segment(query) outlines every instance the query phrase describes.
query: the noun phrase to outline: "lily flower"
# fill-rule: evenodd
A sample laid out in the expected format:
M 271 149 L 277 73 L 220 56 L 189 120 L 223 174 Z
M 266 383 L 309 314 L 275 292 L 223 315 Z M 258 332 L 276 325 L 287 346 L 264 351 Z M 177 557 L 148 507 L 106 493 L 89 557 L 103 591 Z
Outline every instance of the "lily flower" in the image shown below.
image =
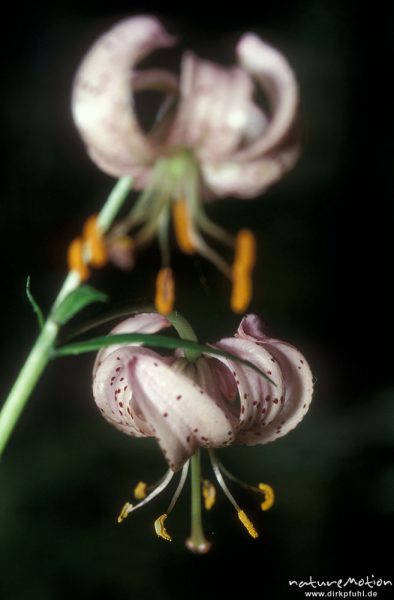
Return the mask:
M 214 473 L 219 485 L 235 508 L 239 518 L 253 538 L 258 536 L 257 530 L 237 503 L 225 482 L 225 478 L 241 483 L 226 470 L 211 450 L 237 443 L 248 445 L 265 444 L 285 435 L 299 423 L 306 413 L 312 398 L 313 384 L 312 375 L 306 360 L 298 350 L 286 342 L 265 336 L 259 317 L 251 314 L 243 318 L 234 337 L 222 339 L 212 346 L 230 353 L 234 358 L 199 355 L 191 360 L 178 351 L 172 356 L 165 356 L 136 344 L 123 346 L 109 346 L 99 352 L 93 369 L 93 394 L 101 413 L 114 426 L 130 436 L 155 438 L 169 466 L 169 470 L 162 480 L 152 486 L 141 483 L 136 487 L 136 496 L 141 502 L 134 506 L 127 502 L 118 518 L 120 522 L 132 511 L 146 504 L 169 484 L 175 472 L 182 470 L 180 481 L 168 510 L 155 523 L 156 532 L 165 539 L 171 539 L 163 524 L 179 496 L 187 476 L 189 460 L 192 466 L 192 498 L 197 507 L 193 512 L 192 535 L 187 546 L 198 553 L 209 549 L 198 515 L 202 492 L 206 508 L 210 510 L 215 500 L 215 490 L 209 481 L 200 479 L 199 448 L 209 448 Z M 170 320 L 157 313 L 143 313 L 129 318 L 116 327 L 112 333 L 155 333 L 171 325 Z M 245 486 L 265 497 L 261 506 L 264 511 L 273 503 L 273 490 L 267 483 L 257 487 Z M 236 359 L 252 362 L 256 370 Z
M 292 69 L 279 52 L 251 32 L 242 36 L 236 48 L 239 65 L 228 68 L 199 58 L 190 52 L 184 53 L 179 77 L 164 69 L 138 69 L 138 63 L 156 49 L 170 47 L 176 42 L 154 17 L 140 16 L 121 21 L 96 41 L 85 57 L 75 77 L 72 100 L 73 117 L 91 158 L 102 171 L 116 177 L 132 176 L 135 187 L 141 193 L 129 215 L 113 229 L 107 239 L 110 257 L 121 266 L 132 266 L 135 252 L 158 236 L 162 258 L 162 266 L 157 279 L 156 306 L 161 313 L 170 314 L 174 300 L 174 283 L 170 263 L 169 224 L 172 216 L 175 234 L 180 250 L 188 254 L 198 253 L 210 261 L 233 282 L 231 302 L 233 310 L 240 313 L 246 310 L 252 294 L 251 275 L 255 259 L 254 237 L 249 230 L 242 230 L 236 237 L 210 221 L 204 209 L 204 202 L 228 196 L 249 198 L 259 195 L 291 169 L 299 155 L 298 114 L 298 88 Z M 135 107 L 135 94 L 142 91 L 156 91 L 165 95 L 151 131 L 145 132 L 139 123 Z M 203 233 L 235 251 L 235 259 L 232 265 L 206 242 Z M 266 96 L 269 109 L 258 107 L 253 98 L 255 82 Z

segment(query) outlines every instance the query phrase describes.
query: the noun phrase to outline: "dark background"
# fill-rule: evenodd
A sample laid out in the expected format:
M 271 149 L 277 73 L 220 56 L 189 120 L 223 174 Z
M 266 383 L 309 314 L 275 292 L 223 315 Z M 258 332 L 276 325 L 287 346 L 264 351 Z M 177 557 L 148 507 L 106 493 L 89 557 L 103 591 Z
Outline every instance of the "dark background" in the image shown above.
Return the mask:
M 268 599 L 303 598 L 302 592 L 288 587 L 288 579 L 332 579 L 371 576 L 393 579 L 386 544 L 392 542 L 389 528 L 394 504 L 393 429 L 393 391 L 389 284 L 392 278 L 390 221 L 392 164 L 390 79 L 392 75 L 392 15 L 370 5 L 367 12 L 356 2 L 302 1 L 231 5 L 224 8 L 219 3 L 156 4 L 148 2 L 75 2 L 39 3 L 30 8 L 12 7 L 3 25 L 2 122 L 1 264 L 0 269 L 2 311 L 1 391 L 4 397 L 36 336 L 36 323 L 23 292 L 27 274 L 31 276 L 33 292 L 45 310 L 49 308 L 64 277 L 66 244 L 78 233 L 85 218 L 100 207 L 114 182 L 90 164 L 71 120 L 69 105 L 72 79 L 81 57 L 97 36 L 121 17 L 141 13 L 158 13 L 172 33 L 183 33 L 183 47 L 192 46 L 200 55 L 231 64 L 234 44 L 242 32 L 251 29 L 281 49 L 291 61 L 300 83 L 304 129 L 304 154 L 296 169 L 261 199 L 249 202 L 227 200 L 208 206 L 210 216 L 233 232 L 241 225 L 253 227 L 258 237 L 259 259 L 252 310 L 264 316 L 272 334 L 291 341 L 306 354 L 317 381 L 313 404 L 303 424 L 285 438 L 267 446 L 228 449 L 220 454 L 227 467 L 250 482 L 269 481 L 277 491 L 277 505 L 267 514 L 258 513 L 256 498 L 233 489 L 263 534 L 257 542 L 249 538 L 223 496 L 206 519 L 206 533 L 214 543 L 211 554 L 198 558 L 185 551 L 183 541 L 188 535 L 189 498 L 186 490 L 167 524 L 175 539 L 171 545 L 155 538 L 151 522 L 166 509 L 169 497 L 161 497 L 117 527 L 115 517 L 138 479 L 153 481 L 164 471 L 165 463 L 151 440 L 133 440 L 110 428 L 96 410 L 90 391 L 92 356 L 64 359 L 51 365 L 31 398 L 0 464 L 0 600 L 47 600 L 68 598 L 166 600 L 172 598 L 229 597 L 238 581 L 245 593 Z M 228 310 L 228 284 L 203 260 L 186 258 L 174 251 L 173 260 L 178 282 L 178 308 L 189 318 L 203 341 L 218 339 L 234 331 L 239 320 Z M 92 283 L 110 294 L 115 303 L 150 301 L 159 260 L 156 247 L 145 253 L 131 276 L 109 269 L 94 276 Z

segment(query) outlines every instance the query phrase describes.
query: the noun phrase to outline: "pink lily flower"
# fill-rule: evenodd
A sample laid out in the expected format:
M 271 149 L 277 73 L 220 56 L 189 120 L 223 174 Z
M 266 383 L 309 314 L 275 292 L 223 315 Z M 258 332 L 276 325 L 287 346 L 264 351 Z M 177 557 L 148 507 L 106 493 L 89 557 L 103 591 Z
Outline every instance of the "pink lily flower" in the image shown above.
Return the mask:
M 186 52 L 182 60 L 180 78 L 163 69 L 137 70 L 138 63 L 156 49 L 172 46 L 175 42 L 156 19 L 148 16 L 128 18 L 117 24 L 94 44 L 85 57 L 75 77 L 72 101 L 73 118 L 90 156 L 100 169 L 113 176 L 132 176 L 136 190 L 143 190 L 128 217 L 114 229 L 108 241 L 113 260 L 122 266 L 133 263 L 131 256 L 125 258 L 126 248 L 129 254 L 158 236 L 162 253 L 162 270 L 158 282 L 158 309 L 164 314 L 171 312 L 173 300 L 165 302 L 164 297 L 173 296 L 167 289 L 173 287 L 169 254 L 168 231 L 171 211 L 178 245 L 186 253 L 198 252 L 216 265 L 233 283 L 232 308 L 237 312 L 244 312 L 250 300 L 251 290 L 250 279 L 254 261 L 254 245 L 251 233 L 243 231 L 235 238 L 209 220 L 202 205 L 205 201 L 230 195 L 242 198 L 251 198 L 261 193 L 278 180 L 294 165 L 299 155 L 298 114 L 298 87 L 291 68 L 279 52 L 252 33 L 244 34 L 235 49 L 240 66 L 226 68 Z M 136 115 L 134 94 L 146 90 L 163 92 L 164 100 L 151 131 L 144 132 Z M 233 268 L 201 237 L 203 233 L 234 249 L 235 257 Z M 268 101 L 269 111 L 258 107 L 253 98 L 255 82 L 260 86 Z M 127 236 L 130 231 L 134 231 L 132 243 Z
M 313 383 L 311 371 L 303 355 L 288 343 L 268 337 L 263 332 L 260 319 L 255 315 L 247 315 L 242 320 L 234 337 L 222 339 L 213 346 L 254 365 L 270 379 L 232 358 L 202 356 L 191 362 L 178 352 L 172 357 L 164 357 L 151 350 L 137 345 L 113 346 L 102 349 L 97 357 L 93 373 L 93 394 L 100 411 L 109 422 L 126 434 L 137 437 L 152 437 L 156 439 L 169 465 L 168 474 L 156 485 L 149 488 L 153 491 L 146 497 L 146 483 L 141 496 L 141 487 L 136 489 L 136 497 L 142 501 L 134 507 L 127 502 L 120 516 L 120 520 L 161 492 L 169 483 L 175 471 L 182 469 L 181 480 L 169 509 L 171 510 L 186 478 L 190 458 L 195 459 L 199 448 L 216 448 L 238 443 L 252 445 L 268 443 L 288 433 L 302 420 L 312 399 Z M 129 318 L 114 329 L 112 333 L 156 333 L 171 323 L 161 314 L 145 313 Z M 210 452 L 213 468 L 219 484 L 236 509 L 240 519 L 252 536 L 257 537 L 257 532 L 228 489 L 222 474 L 235 479 L 221 464 L 214 454 Z M 263 511 L 272 503 L 273 491 L 267 484 L 260 484 L 259 488 L 250 488 L 265 495 L 267 502 L 262 504 Z M 210 509 L 214 500 L 213 486 L 208 482 L 203 489 L 206 507 Z M 162 520 L 168 516 L 168 510 L 156 524 L 156 532 L 162 537 L 169 539 Z M 192 541 L 189 545 L 194 551 L 207 551 L 196 547 L 206 548 L 204 540 L 201 544 Z

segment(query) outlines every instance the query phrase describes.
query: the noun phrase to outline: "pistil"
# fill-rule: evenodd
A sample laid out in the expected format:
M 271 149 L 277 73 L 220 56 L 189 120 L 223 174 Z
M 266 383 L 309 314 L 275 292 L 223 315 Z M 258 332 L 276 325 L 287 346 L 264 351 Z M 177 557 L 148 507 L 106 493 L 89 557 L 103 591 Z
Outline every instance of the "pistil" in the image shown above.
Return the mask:
M 199 554 L 204 554 L 208 552 L 211 546 L 211 543 L 207 541 L 203 530 L 201 508 L 201 470 L 199 449 L 190 460 L 191 464 L 191 536 L 186 541 L 187 548 L 193 552 Z

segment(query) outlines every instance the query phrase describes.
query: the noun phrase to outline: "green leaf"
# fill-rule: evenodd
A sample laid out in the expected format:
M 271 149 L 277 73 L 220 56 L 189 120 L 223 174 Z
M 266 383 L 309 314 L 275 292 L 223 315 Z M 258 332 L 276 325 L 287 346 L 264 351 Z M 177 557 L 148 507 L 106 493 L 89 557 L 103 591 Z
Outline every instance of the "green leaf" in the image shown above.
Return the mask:
M 30 276 L 28 276 L 26 282 L 26 289 L 25 287 L 27 297 L 37 317 L 37 319 L 40 330 L 43 328 L 45 320 L 43 314 L 43 313 L 40 307 L 34 298 L 30 290 Z
M 52 317 L 54 321 L 61 325 L 65 324 L 85 307 L 95 302 L 104 302 L 108 301 L 108 296 L 92 287 L 87 285 L 81 286 L 67 295 L 64 299 L 55 309 L 52 314 Z
M 192 351 L 214 356 L 219 356 L 233 360 L 249 367 L 274 385 L 277 385 L 268 376 L 251 362 L 240 358 L 228 352 L 192 341 L 153 334 L 133 333 L 128 334 L 118 334 L 103 336 L 69 344 L 54 350 L 52 355 L 54 358 L 91 352 L 95 352 L 101 348 L 116 345 L 140 344 L 148 347 L 172 349 L 180 349 Z

